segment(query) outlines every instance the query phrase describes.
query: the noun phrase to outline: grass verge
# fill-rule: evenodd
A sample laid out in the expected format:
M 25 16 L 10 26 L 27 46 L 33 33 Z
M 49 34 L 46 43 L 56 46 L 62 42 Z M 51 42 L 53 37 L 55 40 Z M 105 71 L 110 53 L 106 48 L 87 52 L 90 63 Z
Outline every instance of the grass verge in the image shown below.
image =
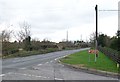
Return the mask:
M 46 49 L 42 49 L 37 51 L 33 50 L 35 51 L 25 51 L 23 50 L 13 54 L 5 55 L 7 56 L 2 56 L 3 59 L 8 58 L 21 57 L 31 56 L 34 55 L 38 55 L 42 54 L 40 55 L 47 53 L 58 51 L 58 49 L 54 48 L 48 48 Z
M 97 62 L 94 62 L 94 59 L 95 55 L 93 54 L 89 54 L 87 50 L 83 51 L 81 51 L 70 55 L 64 58 L 60 59 L 61 62 L 72 65 L 75 65 L 79 67 L 80 65 L 80 67 L 84 67 L 96 69 L 104 71 L 106 71 L 118 73 L 118 69 L 115 62 L 110 59 L 102 53 L 100 51 L 99 53 L 99 57 L 97 58 Z M 90 62 L 89 60 L 90 57 Z

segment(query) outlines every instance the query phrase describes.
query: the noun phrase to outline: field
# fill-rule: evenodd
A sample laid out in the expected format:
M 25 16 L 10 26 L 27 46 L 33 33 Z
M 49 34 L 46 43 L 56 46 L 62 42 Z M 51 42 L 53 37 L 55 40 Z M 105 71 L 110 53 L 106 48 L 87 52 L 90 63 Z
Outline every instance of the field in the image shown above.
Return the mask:
M 72 54 L 64 58 L 60 59 L 61 62 L 73 65 L 81 66 L 84 67 L 96 69 L 105 71 L 114 72 L 118 72 L 117 64 L 109 58 L 103 54 L 104 53 L 99 52 L 99 57 L 98 57 L 96 62 L 94 61 L 95 57 L 95 55 L 93 54 L 88 53 L 88 52 L 86 49 L 85 51 L 81 51 L 74 54 Z

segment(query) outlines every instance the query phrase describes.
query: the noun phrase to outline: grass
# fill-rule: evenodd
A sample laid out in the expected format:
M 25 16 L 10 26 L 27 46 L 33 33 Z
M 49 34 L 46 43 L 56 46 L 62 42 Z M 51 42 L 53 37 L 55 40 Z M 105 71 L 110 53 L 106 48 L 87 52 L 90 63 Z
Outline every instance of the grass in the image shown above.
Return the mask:
M 104 53 L 99 52 L 99 57 L 97 58 L 97 62 L 94 62 L 94 59 L 95 55 L 93 54 L 89 54 L 87 50 L 83 51 L 81 51 L 70 55 L 64 58 L 60 59 L 61 62 L 73 65 L 76 65 L 81 66 L 82 65 L 84 67 L 96 69 L 106 71 L 112 72 L 116 72 L 117 74 L 118 70 L 118 67 L 117 69 L 116 63 L 103 54 Z M 89 59 L 89 55 L 90 57 L 90 62 Z

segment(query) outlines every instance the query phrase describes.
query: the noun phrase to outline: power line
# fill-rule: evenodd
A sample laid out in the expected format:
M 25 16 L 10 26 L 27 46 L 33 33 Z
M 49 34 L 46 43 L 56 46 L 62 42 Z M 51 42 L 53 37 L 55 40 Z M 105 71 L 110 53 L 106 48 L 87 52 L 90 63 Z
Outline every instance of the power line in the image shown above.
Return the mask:
M 98 10 L 101 11 L 120 11 L 120 10 Z

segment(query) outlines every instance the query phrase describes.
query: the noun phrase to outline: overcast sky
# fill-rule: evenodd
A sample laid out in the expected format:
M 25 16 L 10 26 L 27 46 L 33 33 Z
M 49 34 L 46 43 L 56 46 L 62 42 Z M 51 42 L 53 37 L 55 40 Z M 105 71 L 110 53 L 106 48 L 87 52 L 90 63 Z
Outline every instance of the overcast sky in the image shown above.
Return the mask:
M 19 24 L 20 23 L 25 21 L 29 23 L 31 26 L 32 39 L 33 38 L 38 38 L 40 41 L 44 39 L 44 38 L 48 38 L 49 40 L 58 42 L 63 40 L 66 39 L 66 31 L 68 31 L 68 39 L 71 40 L 79 40 L 82 38 L 84 41 L 89 40 L 90 34 L 94 32 L 95 32 L 95 5 L 98 4 L 98 6 L 99 10 L 117 10 L 118 8 L 118 0 L 0 0 L 0 31 L 9 27 L 9 29 L 13 29 L 15 33 L 16 32 L 20 29 Z M 118 12 L 116 11 L 99 11 L 99 15 L 98 24 L 99 22 L 98 29 L 99 31 L 97 32 L 101 32 L 108 35 L 109 36 L 114 36 L 117 31 L 118 27 Z

